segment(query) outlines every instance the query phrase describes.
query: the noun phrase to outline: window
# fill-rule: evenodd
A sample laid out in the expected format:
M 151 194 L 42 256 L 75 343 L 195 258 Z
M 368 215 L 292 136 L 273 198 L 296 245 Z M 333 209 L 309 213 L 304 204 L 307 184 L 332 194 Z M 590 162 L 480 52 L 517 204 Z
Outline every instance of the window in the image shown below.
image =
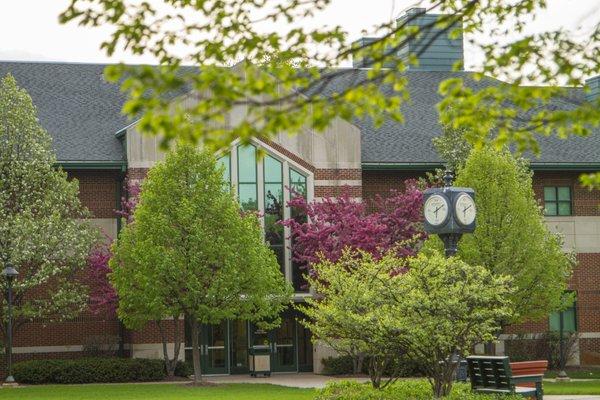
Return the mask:
M 243 210 L 258 210 L 257 189 L 257 175 L 256 152 L 256 148 L 252 145 L 248 145 L 244 146 L 238 146 L 238 196 L 240 204 Z
M 292 283 L 296 292 L 308 292 L 308 287 L 307 282 L 303 275 L 307 272 L 305 263 L 297 262 L 299 261 L 294 260 L 292 253 Z M 306 200 L 307 194 L 307 178 L 295 170 L 290 168 L 289 172 L 290 176 L 290 181 L 291 197 L 303 196 Z M 292 218 L 299 222 L 306 222 L 306 214 L 300 213 L 298 209 L 291 208 L 291 218 Z M 294 246 L 293 239 L 292 239 L 292 250 Z
M 268 155 L 264 159 L 263 167 L 264 175 L 264 208 L 265 238 L 276 255 L 282 272 L 285 276 L 285 242 L 283 225 L 279 224 L 283 217 L 283 164 L 278 160 Z
M 544 187 L 544 193 L 545 215 L 554 216 L 572 215 L 571 191 L 571 187 Z
M 562 311 L 551 313 L 549 317 L 549 327 L 550 331 L 560 332 L 560 318 L 562 313 L 563 321 L 563 332 L 577 332 L 577 320 L 576 305 L 576 301 L 573 301 L 573 304 L 569 307 Z
M 231 177 L 230 154 L 225 154 L 217 159 L 217 165 L 219 168 L 223 168 L 223 178 L 224 186 L 225 188 L 229 188 L 231 184 Z

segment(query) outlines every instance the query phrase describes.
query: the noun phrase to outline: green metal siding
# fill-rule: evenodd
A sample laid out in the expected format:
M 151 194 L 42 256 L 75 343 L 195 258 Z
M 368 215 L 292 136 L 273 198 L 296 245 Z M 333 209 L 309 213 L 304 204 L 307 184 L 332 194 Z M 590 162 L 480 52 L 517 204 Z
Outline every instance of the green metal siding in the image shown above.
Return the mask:
M 591 101 L 598 99 L 600 95 L 600 75 L 595 77 L 591 78 L 586 81 L 586 85 L 590 90 L 586 95 L 588 100 Z

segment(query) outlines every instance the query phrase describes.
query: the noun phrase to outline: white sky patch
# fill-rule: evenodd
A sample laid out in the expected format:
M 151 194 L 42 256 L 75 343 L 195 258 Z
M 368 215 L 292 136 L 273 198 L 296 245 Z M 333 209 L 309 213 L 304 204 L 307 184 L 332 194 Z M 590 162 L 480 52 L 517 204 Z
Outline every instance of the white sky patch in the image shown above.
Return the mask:
M 99 47 L 102 41 L 107 39 L 111 31 L 111 27 L 90 28 L 77 26 L 74 22 L 63 26 L 58 21 L 58 16 L 69 4 L 69 0 L 2 0 L 2 12 L 0 18 L 0 60 L 53 61 L 96 63 L 111 63 L 123 61 L 129 63 L 156 63 L 152 56 L 135 56 L 118 51 L 114 56 L 109 58 Z M 348 33 L 351 40 L 359 39 L 366 32 L 373 32 L 375 26 L 401 16 L 409 7 L 421 5 L 421 2 L 413 0 L 333 0 L 330 6 L 310 19 L 302 20 L 297 23 L 307 28 L 341 25 Z M 561 28 L 573 33 L 573 37 L 585 40 L 594 26 L 600 22 L 600 0 L 549 0 L 547 10 L 542 11 L 527 27 L 527 33 L 543 32 Z M 476 69 L 482 62 L 481 53 L 465 39 L 465 65 L 467 69 Z M 270 28 L 284 33 L 290 27 L 277 24 Z M 483 42 L 499 39 L 484 36 L 476 40 Z M 510 35 L 500 40 L 505 43 L 518 37 Z

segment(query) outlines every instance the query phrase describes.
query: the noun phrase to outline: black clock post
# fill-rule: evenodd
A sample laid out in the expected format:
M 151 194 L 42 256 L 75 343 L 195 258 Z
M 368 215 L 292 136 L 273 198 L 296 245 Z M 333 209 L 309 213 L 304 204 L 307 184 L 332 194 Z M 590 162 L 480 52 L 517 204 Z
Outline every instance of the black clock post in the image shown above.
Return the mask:
M 456 254 L 458 247 L 458 242 L 464 233 L 470 233 L 474 231 L 476 226 L 475 219 L 476 211 L 474 201 L 475 194 L 473 189 L 469 188 L 457 187 L 452 186 L 453 180 L 453 173 L 447 169 L 443 178 L 444 182 L 444 188 L 433 188 L 427 189 L 424 193 L 424 227 L 426 232 L 438 235 L 444 244 L 446 257 L 450 257 Z M 435 203 L 432 201 L 431 211 L 427 209 L 428 205 L 428 200 L 432 197 L 436 197 Z M 438 218 L 441 212 L 442 217 Z M 428 218 L 433 215 L 434 217 Z

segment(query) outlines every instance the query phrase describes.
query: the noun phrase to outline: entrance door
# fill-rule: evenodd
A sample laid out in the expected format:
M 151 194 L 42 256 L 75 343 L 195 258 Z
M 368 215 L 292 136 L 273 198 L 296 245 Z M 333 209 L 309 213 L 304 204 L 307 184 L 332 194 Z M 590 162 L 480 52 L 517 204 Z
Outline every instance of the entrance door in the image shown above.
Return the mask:
M 278 328 L 270 332 L 272 357 L 271 356 L 272 371 L 277 372 L 296 372 L 298 369 L 297 361 L 296 334 L 296 322 L 294 316 L 284 316 L 282 319 L 282 325 Z
M 228 329 L 228 322 L 225 321 L 218 325 L 203 325 L 201 329 L 201 361 L 203 374 L 229 374 L 229 361 L 228 354 L 229 350 Z

